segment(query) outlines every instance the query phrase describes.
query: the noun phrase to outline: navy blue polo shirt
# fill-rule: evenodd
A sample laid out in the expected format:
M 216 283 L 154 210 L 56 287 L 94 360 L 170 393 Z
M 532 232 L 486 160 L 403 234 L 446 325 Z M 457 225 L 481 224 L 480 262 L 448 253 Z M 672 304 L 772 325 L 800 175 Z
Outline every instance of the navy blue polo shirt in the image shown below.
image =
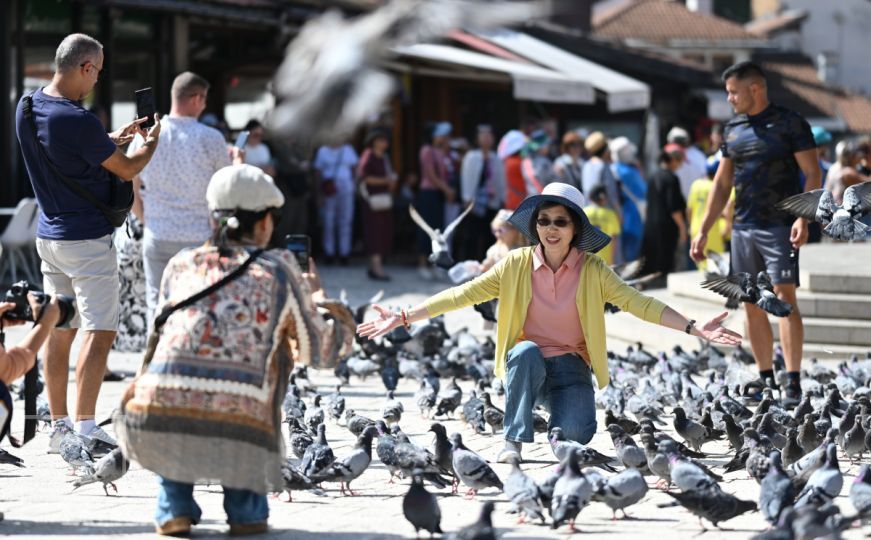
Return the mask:
M 801 116 L 788 109 L 775 105 L 770 105 L 758 115 L 738 115 L 728 122 L 724 129 L 723 157 L 730 158 L 734 165 L 734 183 L 736 194 L 734 229 L 772 228 L 792 224 L 795 217 L 775 208 L 775 204 L 785 198 L 802 192 L 800 168 L 795 158 L 795 153 L 816 147 L 809 123 Z
M 109 203 L 111 175 L 100 165 L 115 152 L 116 146 L 97 117 L 84 108 L 80 102 L 48 95 L 40 89 L 33 93 L 33 112 L 39 140 L 55 167 L 69 179 L 79 183 L 102 201 Z M 16 113 L 16 131 L 27 171 L 40 208 L 37 236 L 42 239 L 59 240 L 81 240 L 98 238 L 113 232 L 114 228 L 98 209 L 66 186 L 46 164 L 31 134 L 31 123 L 23 117 L 23 102 L 19 101 Z

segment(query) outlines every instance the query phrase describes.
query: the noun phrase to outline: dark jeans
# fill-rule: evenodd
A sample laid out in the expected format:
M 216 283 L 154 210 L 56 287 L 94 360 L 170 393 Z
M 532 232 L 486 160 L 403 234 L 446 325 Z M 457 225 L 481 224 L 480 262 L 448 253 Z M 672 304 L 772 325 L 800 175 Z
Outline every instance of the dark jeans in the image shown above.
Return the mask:
M 544 404 L 551 412 L 549 428 L 560 427 L 567 438 L 585 444 L 591 440 L 597 427 L 592 374 L 585 362 L 576 354 L 567 354 L 544 359 L 537 345 L 529 340 L 518 343 L 508 352 L 506 363 L 507 370 L 504 433 L 507 440 L 522 442 L 533 442 L 533 407 L 538 403 Z

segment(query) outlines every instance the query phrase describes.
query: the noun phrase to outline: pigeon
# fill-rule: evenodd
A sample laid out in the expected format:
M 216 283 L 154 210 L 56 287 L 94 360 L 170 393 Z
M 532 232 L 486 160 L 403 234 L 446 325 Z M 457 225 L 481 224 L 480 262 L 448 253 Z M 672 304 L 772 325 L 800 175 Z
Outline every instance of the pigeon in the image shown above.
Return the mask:
M 289 424 L 290 435 L 289 436 L 289 441 L 292 453 L 299 459 L 302 459 L 307 449 L 312 443 L 313 439 L 310 433 L 303 427 L 298 418 L 291 417 Z
M 327 469 L 333 463 L 335 459 L 333 452 L 327 442 L 325 434 L 326 424 L 320 424 L 317 429 L 317 438 L 305 451 L 300 463 L 299 468 L 300 472 L 307 477 L 311 478 Z
M 850 500 L 852 505 L 859 515 L 863 518 L 871 513 L 871 467 L 867 464 L 863 464 L 854 480 L 849 493 Z
M 347 365 L 350 372 L 358 377 L 363 381 L 373 374 L 378 372 L 381 368 L 379 364 L 373 360 L 366 358 L 354 356 L 349 358 L 347 362 Z
M 94 459 L 87 447 L 87 442 L 78 434 L 71 430 L 63 435 L 63 437 L 60 443 L 59 452 L 61 456 L 74 470 L 85 469 L 85 475 L 94 475 Z
M 764 518 L 772 525 L 778 523 L 783 512 L 786 508 L 792 506 L 796 494 L 794 484 L 782 468 L 780 452 L 772 451 L 769 456 L 770 464 L 767 474 L 762 480 L 760 487 L 759 508 Z
M 420 411 L 421 416 L 428 417 L 436 402 L 437 391 L 430 385 L 425 380 L 421 380 L 419 389 L 415 393 L 414 397 Z
M 438 466 L 444 471 L 452 476 L 453 480 L 453 493 L 456 493 L 457 483 L 457 479 L 453 469 L 452 452 L 452 445 L 447 435 L 445 427 L 441 424 L 437 422 L 431 424 L 429 431 L 433 432 L 435 436 L 433 444 L 433 455 Z
M 336 391 L 328 396 L 327 405 L 328 405 L 327 412 L 332 419 L 337 422 L 342 416 L 344 412 L 346 403 L 344 396 L 341 395 L 341 384 L 336 386 Z
M 110 485 L 117 494 L 117 488 L 114 483 L 124 475 L 129 468 L 130 462 L 124 457 L 120 448 L 116 448 L 95 462 L 93 466 L 93 472 L 79 478 L 73 482 L 74 489 L 91 483 L 102 482 L 104 493 L 108 496 L 109 494 L 106 486 Z
M 462 437 L 458 432 L 451 435 L 452 449 L 452 462 L 454 472 L 458 479 L 468 487 L 467 496 L 474 497 L 478 490 L 490 487 L 494 487 L 501 491 L 503 488 L 503 484 L 495 472 L 481 456 L 470 450 L 463 444 Z
M 628 435 L 637 435 L 641 427 L 639 423 L 623 415 L 616 416 L 612 410 L 606 408 L 605 415 L 605 425 L 616 424 L 620 426 Z
M 378 114 L 394 91 L 395 77 L 385 72 L 384 65 L 402 46 L 423 43 L 436 39 L 453 29 L 467 26 L 482 28 L 529 20 L 546 14 L 546 8 L 537 2 L 487 2 L 439 0 L 435 1 L 407 0 L 387 2 L 363 16 L 347 19 L 334 9 L 306 22 L 289 46 L 272 82 L 277 106 L 268 118 L 268 126 L 283 137 L 295 136 L 316 142 L 344 140 L 353 135 L 358 126 Z
M 446 270 L 450 269 L 454 265 L 454 261 L 451 256 L 448 241 L 456 228 L 474 207 L 474 201 L 472 201 L 463 212 L 448 225 L 445 228 L 444 232 L 440 231 L 438 228 L 434 229 L 429 226 L 412 205 L 409 205 L 409 212 L 413 221 L 431 238 L 431 253 L 428 260 L 437 266 Z
M 469 398 L 462 406 L 461 414 L 463 419 L 476 433 L 483 434 L 486 428 L 486 423 L 483 417 L 483 413 L 485 406 L 482 400 L 478 398 L 475 390 L 472 390 Z
M 412 472 L 412 482 L 403 499 L 402 507 L 405 518 L 412 524 L 418 537 L 421 529 L 429 532 L 431 537 L 436 533 L 443 534 L 440 527 L 441 513 L 436 497 L 425 489 L 423 482 L 423 474 L 420 470 Z
M 379 435 L 376 445 L 376 454 L 383 465 L 387 468 L 390 475 L 389 484 L 392 484 L 395 476 L 401 473 L 401 469 L 396 454 L 396 447 L 397 441 L 395 437 L 388 432 L 386 424 L 383 420 L 377 420 L 376 425 Z
M 316 431 L 318 425 L 324 422 L 325 418 L 325 413 L 321 405 L 321 397 L 319 394 L 315 394 L 312 407 L 307 409 L 304 414 L 304 420 L 305 424 L 312 432 Z
M 626 515 L 625 508 L 637 503 L 646 495 L 648 487 L 641 472 L 636 469 L 628 469 L 614 476 L 609 478 L 594 491 L 593 500 L 603 502 L 612 509 L 612 519 L 616 519 L 616 510 L 622 511 L 625 519 Z
M 590 501 L 593 495 L 592 486 L 578 466 L 577 457 L 574 452 L 569 452 L 561 463 L 562 473 L 554 486 L 551 502 L 552 529 L 557 529 L 563 522 L 568 522 L 571 530 L 575 531 L 574 521 L 579 513 Z
M 312 480 L 303 474 L 288 461 L 281 465 L 281 472 L 283 480 L 283 485 L 284 491 L 287 495 L 287 502 L 292 502 L 292 491 L 298 491 L 303 490 L 312 492 L 319 496 L 323 496 L 326 494 Z
M 475 522 L 446 537 L 449 540 L 496 540 L 496 535 L 492 523 L 492 513 L 495 507 L 494 502 L 488 501 L 482 505 L 478 520 Z
M 824 233 L 836 240 L 848 241 L 865 239 L 871 229 L 860 220 L 865 213 L 871 208 L 871 183 L 865 182 L 850 186 L 844 191 L 842 203 L 839 205 L 834 199 L 832 192 L 824 189 L 817 189 L 812 191 L 791 196 L 777 203 L 775 207 L 796 216 L 815 221 L 822 225 Z
M 842 448 L 846 454 L 852 465 L 856 459 L 861 460 L 862 456 L 866 449 L 865 442 L 866 433 L 862 423 L 861 419 L 856 419 L 852 428 L 845 433 Z
M 787 434 L 787 441 L 781 451 L 781 454 L 783 465 L 788 467 L 799 460 L 806 453 L 799 445 L 797 441 L 797 436 L 798 430 L 792 427 Z
M 669 467 L 671 480 L 675 484 L 683 491 L 688 491 L 706 489 L 720 489 L 716 478 L 707 470 L 701 464 L 682 457 L 674 451 L 661 443 L 660 448 L 669 458 Z
M 397 387 L 401 375 L 399 371 L 396 359 L 393 357 L 388 357 L 381 371 L 381 378 L 386 390 L 391 391 L 395 391 Z
M 674 427 L 676 431 L 694 450 L 699 451 L 704 443 L 714 440 L 721 437 L 716 437 L 712 430 L 688 418 L 683 408 L 679 407 L 675 407 L 673 411 L 675 417 L 674 422 Z
M 743 437 L 743 430 L 736 424 L 734 419 L 731 414 L 723 414 L 722 419 L 725 428 L 725 432 L 730 445 L 733 449 L 737 450 L 743 447 L 744 442 Z
M 819 506 L 831 501 L 840 493 L 843 486 L 843 476 L 840 470 L 835 445 L 830 443 L 826 449 L 826 460 L 823 466 L 813 472 L 803 490 L 798 495 L 795 506 L 799 507 L 808 504 Z
M 359 415 L 352 409 L 347 409 L 345 412 L 345 417 L 346 425 L 350 432 L 356 436 L 359 436 L 368 427 L 375 426 L 375 421 L 366 417 Z
M 296 418 L 303 419 L 307 407 L 306 406 L 301 397 L 301 389 L 292 382 L 285 397 L 283 404 L 283 408 L 285 415 L 285 422 L 289 422 L 289 418 Z M 291 376 L 292 380 L 296 378 Z
M 779 299 L 774 292 L 772 283 L 766 271 L 761 271 L 757 274 L 755 283 L 751 274 L 744 272 L 732 275 L 707 280 L 701 283 L 702 287 L 713 291 L 725 297 L 756 305 L 766 312 L 778 317 L 787 317 L 793 310 L 791 305 Z
M 436 405 L 436 411 L 434 415 L 436 417 L 447 415 L 453 417 L 453 414 L 457 407 L 461 406 L 462 398 L 462 391 L 457 383 L 456 378 L 453 378 L 451 382 L 438 397 Z
M 644 449 L 648 468 L 653 474 L 660 478 L 655 486 L 668 490 L 672 483 L 670 469 L 670 462 L 668 457 L 664 452 L 660 452 L 657 443 L 653 434 L 649 432 L 642 432 L 641 435 L 642 444 Z
M 407 435 L 393 425 L 393 432 L 396 439 L 395 452 L 397 464 L 403 476 L 409 476 L 416 470 L 422 471 L 424 478 L 440 489 L 444 488 L 451 483 L 449 479 L 443 477 L 451 472 L 443 468 L 438 464 L 434 455 L 426 449 L 411 442 Z
M 635 468 L 643 470 L 647 469 L 647 463 L 646 456 L 643 450 L 637 446 L 637 443 L 629 436 L 616 424 L 611 424 L 606 429 L 610 433 L 618 458 L 623 465 L 628 468 Z
M 596 466 L 601 468 L 610 472 L 618 472 L 610 463 L 615 462 L 615 458 L 603 454 L 594 449 L 577 442 L 566 440 L 565 436 L 561 428 L 557 426 L 552 428 L 548 439 L 550 443 L 553 453 L 558 460 L 562 461 L 568 453 L 573 451 L 578 454 L 579 466 Z
M 519 522 L 523 523 L 526 519 L 539 519 L 543 525 L 545 520 L 542 510 L 538 488 L 534 480 L 523 472 L 520 467 L 518 458 L 514 456 L 508 461 L 511 465 L 511 471 L 504 484 L 505 495 L 511 500 L 513 510 L 521 516 Z
M 504 411 L 494 405 L 488 392 L 482 392 L 481 397 L 484 404 L 483 417 L 485 421 L 491 428 L 493 435 L 496 435 L 497 429 L 501 429 L 504 423 Z
M 683 491 L 679 493 L 671 492 L 664 492 L 669 496 L 675 499 L 675 503 L 657 505 L 663 507 L 679 504 L 700 518 L 699 523 L 704 531 L 705 528 L 701 521 L 703 517 L 711 522 L 714 526 L 719 528 L 719 523 L 726 521 L 750 511 L 757 511 L 757 506 L 754 501 L 742 500 L 717 488 L 709 488 L 697 490 Z
M 387 424 L 393 424 L 399 422 L 404 411 L 404 407 L 400 400 L 395 399 L 394 390 L 388 390 L 386 402 L 382 408 L 381 413 L 382 417 Z
M 15 466 L 20 468 L 25 466 L 22 458 L 16 456 L 0 448 L 0 464 L 7 464 Z
M 367 426 L 358 437 L 355 445 L 350 453 L 342 458 L 335 461 L 325 469 L 311 477 L 313 482 L 318 483 L 325 481 L 340 481 L 341 494 L 356 495 L 350 488 L 350 483 L 361 475 L 368 467 L 371 461 L 372 440 L 378 432 L 376 426 Z

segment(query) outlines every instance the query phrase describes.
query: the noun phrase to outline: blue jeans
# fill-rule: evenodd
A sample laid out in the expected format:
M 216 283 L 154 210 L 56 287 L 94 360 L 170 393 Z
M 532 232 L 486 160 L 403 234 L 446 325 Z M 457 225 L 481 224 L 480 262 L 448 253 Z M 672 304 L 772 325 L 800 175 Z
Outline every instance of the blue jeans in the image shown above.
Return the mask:
M 591 440 L 597 427 L 592 374 L 585 362 L 576 354 L 566 354 L 545 359 L 537 345 L 530 341 L 522 341 L 509 351 L 506 359 L 507 371 L 504 433 L 507 440 L 522 442 L 533 442 L 533 407 L 538 403 L 544 404 L 550 412 L 549 428 L 560 427 L 567 438 L 585 444 Z
M 172 519 L 182 517 L 190 517 L 194 523 L 199 523 L 202 511 L 193 498 L 193 485 L 171 480 L 158 476 L 158 481 L 160 486 L 155 519 L 158 525 L 162 525 Z M 251 524 L 264 522 L 268 519 L 269 510 L 266 496 L 249 490 L 228 488 L 224 486 L 224 508 L 227 515 L 227 522 L 233 524 Z

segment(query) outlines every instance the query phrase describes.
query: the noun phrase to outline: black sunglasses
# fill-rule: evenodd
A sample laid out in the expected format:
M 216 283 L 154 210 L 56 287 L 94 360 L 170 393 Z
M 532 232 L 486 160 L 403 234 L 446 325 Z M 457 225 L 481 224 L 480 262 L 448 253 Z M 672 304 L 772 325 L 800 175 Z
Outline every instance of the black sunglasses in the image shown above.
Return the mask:
M 543 228 L 549 227 L 552 223 L 556 228 L 564 228 L 571 224 L 571 220 L 564 218 L 558 218 L 551 220 L 547 218 L 540 217 L 536 219 L 537 225 Z

